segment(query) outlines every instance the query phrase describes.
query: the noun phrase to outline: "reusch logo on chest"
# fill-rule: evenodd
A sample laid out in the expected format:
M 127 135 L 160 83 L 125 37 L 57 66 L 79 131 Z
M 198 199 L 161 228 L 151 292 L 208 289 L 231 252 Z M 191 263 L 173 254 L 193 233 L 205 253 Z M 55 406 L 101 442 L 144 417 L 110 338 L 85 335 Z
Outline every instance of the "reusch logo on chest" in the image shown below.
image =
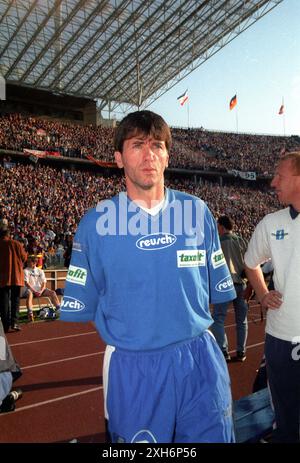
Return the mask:
M 176 242 L 177 238 L 173 234 L 167 233 L 156 233 L 154 234 L 146 235 L 139 239 L 136 243 L 136 247 L 141 250 L 146 251 L 150 251 L 162 249 L 168 247 L 172 245 Z

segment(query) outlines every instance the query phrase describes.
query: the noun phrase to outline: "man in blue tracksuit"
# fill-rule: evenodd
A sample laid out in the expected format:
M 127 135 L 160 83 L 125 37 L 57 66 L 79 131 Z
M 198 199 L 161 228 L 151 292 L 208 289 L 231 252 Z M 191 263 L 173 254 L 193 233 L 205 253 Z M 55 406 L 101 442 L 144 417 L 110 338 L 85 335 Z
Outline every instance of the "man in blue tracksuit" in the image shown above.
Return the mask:
M 160 116 L 149 111 L 140 111 L 129 114 L 122 120 L 115 133 L 115 158 L 119 168 L 124 168 L 127 191 L 101 202 L 83 217 L 76 233 L 61 311 L 61 319 L 65 321 L 94 321 L 100 335 L 107 345 L 104 361 L 104 388 L 105 410 L 112 442 L 230 442 L 234 441 L 229 376 L 223 355 L 208 329 L 212 322 L 208 303 L 219 303 L 234 299 L 237 295 L 221 249 L 215 222 L 205 203 L 195 196 L 164 188 L 164 171 L 168 164 L 171 136 L 169 127 Z

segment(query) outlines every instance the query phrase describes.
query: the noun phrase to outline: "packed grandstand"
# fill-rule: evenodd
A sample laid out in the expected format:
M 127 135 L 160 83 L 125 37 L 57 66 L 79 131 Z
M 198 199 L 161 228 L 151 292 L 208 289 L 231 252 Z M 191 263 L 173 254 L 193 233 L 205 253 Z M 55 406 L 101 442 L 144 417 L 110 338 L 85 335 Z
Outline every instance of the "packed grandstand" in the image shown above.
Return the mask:
M 124 179 L 116 170 L 109 167 L 113 161 L 113 128 L 86 126 L 14 113 L 0 115 L 0 150 L 2 162 L 0 168 L 0 217 L 8 220 L 14 238 L 22 241 L 28 249 L 33 243 L 45 252 L 44 265 L 63 265 L 65 252 L 68 247 L 70 235 L 74 235 L 79 221 L 87 209 L 96 205 L 101 199 L 109 197 L 125 189 Z M 172 128 L 173 144 L 170 156 L 171 175 L 167 179 L 167 186 L 183 190 L 200 197 L 207 202 L 216 218 L 223 213 L 231 216 L 235 222 L 237 232 L 248 239 L 259 220 L 267 213 L 280 207 L 269 186 L 268 178 L 272 175 L 275 163 L 283 152 L 300 148 L 300 137 L 288 137 L 215 132 L 198 129 Z M 33 157 L 25 156 L 26 151 L 55 153 L 68 161 L 58 165 Z M 254 181 L 237 179 L 232 172 L 254 172 L 261 178 Z M 83 167 L 78 161 L 89 157 L 103 162 L 102 169 L 95 170 L 95 162 L 90 161 Z M 204 174 L 195 176 L 196 171 Z

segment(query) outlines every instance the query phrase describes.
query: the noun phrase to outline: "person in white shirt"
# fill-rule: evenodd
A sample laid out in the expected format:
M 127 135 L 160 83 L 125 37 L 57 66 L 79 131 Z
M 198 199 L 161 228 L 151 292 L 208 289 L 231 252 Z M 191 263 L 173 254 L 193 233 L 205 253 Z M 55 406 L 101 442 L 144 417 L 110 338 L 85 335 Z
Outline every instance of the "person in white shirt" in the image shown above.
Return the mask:
M 271 184 L 275 190 L 280 202 L 288 207 L 267 215 L 263 219 L 257 226 L 250 241 L 245 257 L 246 271 L 249 280 L 263 308 L 267 310 L 265 351 L 268 380 L 275 412 L 276 428 L 273 434 L 273 442 L 300 442 L 300 292 L 300 151 L 287 153 L 280 161 Z M 274 283 L 274 290 L 268 288 L 265 282 L 260 265 L 271 258 L 274 269 L 273 279 Z
M 50 298 L 51 302 L 55 305 L 57 311 L 60 309 L 60 305 L 58 297 L 56 292 L 45 287 L 47 282 L 45 274 L 43 270 L 36 267 L 38 259 L 33 256 L 28 257 L 27 266 L 24 270 L 25 288 L 21 295 L 22 297 L 26 297 L 26 305 L 28 314 L 28 318 L 30 321 L 34 321 L 33 310 L 33 297 L 41 297 L 45 296 Z

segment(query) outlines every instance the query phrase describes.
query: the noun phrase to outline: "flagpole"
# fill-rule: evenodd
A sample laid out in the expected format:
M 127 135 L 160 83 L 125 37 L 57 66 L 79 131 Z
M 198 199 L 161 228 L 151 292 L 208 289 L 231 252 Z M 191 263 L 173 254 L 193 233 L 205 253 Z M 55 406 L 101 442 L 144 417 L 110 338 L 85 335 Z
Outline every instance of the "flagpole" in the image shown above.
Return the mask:
M 238 111 L 236 107 L 236 131 L 238 134 Z
M 236 105 L 236 130 L 237 134 L 239 130 L 238 119 L 238 105 Z M 236 98 L 237 96 L 237 91 L 236 93 Z
M 187 125 L 189 129 L 189 99 L 187 94 L 188 90 L 187 88 L 186 91 L 178 97 L 177 98 L 177 99 L 182 107 L 187 101 Z
M 283 132 L 284 138 L 286 133 L 285 128 L 285 111 L 284 109 L 282 116 L 283 116 Z M 284 106 L 284 99 L 282 96 L 282 105 L 285 110 Z

